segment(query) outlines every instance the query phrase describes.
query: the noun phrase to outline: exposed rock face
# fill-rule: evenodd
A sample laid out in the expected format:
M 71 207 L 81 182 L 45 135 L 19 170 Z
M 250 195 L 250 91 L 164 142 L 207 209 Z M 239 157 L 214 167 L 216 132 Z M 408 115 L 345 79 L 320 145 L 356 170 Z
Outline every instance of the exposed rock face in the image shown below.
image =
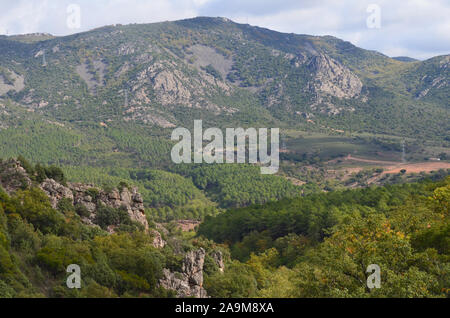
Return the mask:
M 176 102 L 179 102 L 187 104 L 191 97 L 191 93 L 184 85 L 180 78 L 183 78 L 183 75 L 178 71 L 169 72 L 169 71 L 164 70 L 157 74 L 153 79 L 154 83 L 154 87 L 163 105 L 172 104 Z
M 160 281 L 160 285 L 165 288 L 176 291 L 178 297 L 183 298 L 187 297 L 206 298 L 207 296 L 206 290 L 203 287 L 203 266 L 206 253 L 204 249 L 202 248 L 197 250 L 188 252 L 185 256 L 182 267 L 182 273 L 177 272 L 173 273 L 167 269 L 163 269 L 163 277 Z
M 442 89 L 450 85 L 449 77 L 450 79 L 450 54 L 449 56 L 445 56 L 440 60 L 439 65 L 435 68 L 436 70 L 434 74 L 424 75 L 421 79 L 421 88 L 416 94 L 416 99 L 420 99 L 428 95 L 432 91 Z
M 306 82 L 299 82 L 298 87 L 309 99 L 311 111 L 333 115 L 337 114 L 344 110 L 350 111 L 354 111 L 354 108 L 339 106 L 333 104 L 335 99 L 343 100 L 350 99 L 357 99 L 365 103 L 367 96 L 362 95 L 363 84 L 357 75 L 353 73 L 350 69 L 333 58 L 326 54 L 315 51 L 310 51 L 312 55 L 302 54 L 296 55 L 288 54 L 284 57 L 290 61 L 291 65 L 296 68 L 303 68 L 309 73 L 305 78 Z M 266 102 L 267 107 L 281 107 L 290 112 L 295 110 L 295 101 L 291 99 L 290 91 L 285 81 L 288 75 L 287 73 L 281 81 L 277 81 L 267 89 L 261 90 L 267 93 Z M 310 114 L 307 119 L 308 119 L 314 115 Z
M 0 184 L 3 189 L 9 194 L 19 189 L 23 189 L 29 187 L 32 183 L 30 179 L 27 174 L 26 170 L 21 166 L 20 162 L 14 159 L 10 159 L 5 161 L 0 161 Z
M 312 57 L 308 64 L 308 67 L 313 74 L 315 81 L 310 84 L 310 89 L 317 93 L 321 94 L 330 95 L 341 99 L 345 99 L 357 97 L 361 92 L 363 85 L 359 78 L 349 70 L 349 69 L 325 54 L 319 54 L 313 57 Z
M 93 199 L 90 194 L 87 193 L 88 190 L 95 188 L 91 185 L 73 184 L 69 184 L 70 188 L 73 192 L 74 198 L 73 204 L 75 205 L 80 204 L 86 207 L 86 209 L 90 212 L 92 217 L 96 209 L 96 205 L 93 201 Z
M 59 201 L 64 198 L 68 198 L 69 199 L 73 202 L 74 197 L 72 191 L 68 188 L 60 184 L 54 180 L 52 179 L 47 179 L 41 183 L 40 187 L 47 195 L 50 199 L 52 207 L 56 208 Z
M 225 105 L 221 106 L 215 104 L 205 97 L 213 91 L 229 95 L 232 88 L 225 81 L 218 79 L 202 70 L 198 64 L 198 77 L 193 77 L 180 68 L 181 65 L 185 65 L 185 61 L 174 61 L 171 59 L 162 58 L 154 61 L 137 74 L 136 78 L 131 81 L 130 107 L 126 107 L 124 114 L 126 120 L 138 120 L 148 123 L 158 125 L 164 127 L 174 127 L 172 116 L 167 113 L 160 113 L 150 105 L 156 102 L 166 106 L 179 106 L 193 108 L 199 108 L 209 110 L 215 113 L 228 112 L 234 112 L 238 110 L 229 108 Z M 168 54 L 177 59 L 170 50 L 165 50 Z M 221 69 L 228 69 L 224 62 Z
M 0 96 L 4 95 L 10 91 L 20 92 L 25 87 L 24 84 L 24 76 L 17 74 L 14 72 L 7 69 L 4 69 L 0 74 Z
M 176 223 L 179 228 L 183 231 L 191 231 L 195 229 L 201 222 L 196 220 L 177 220 Z
M 103 86 L 103 80 L 106 66 L 103 62 L 98 60 L 95 60 L 91 62 L 92 64 L 92 68 L 91 70 L 86 62 L 76 67 L 76 73 L 84 80 L 88 87 L 91 93 L 95 93 L 97 87 Z M 98 79 L 95 78 L 94 74 L 98 75 Z
M 129 189 L 125 186 L 121 191 L 114 189 L 110 192 L 106 192 L 90 184 L 68 183 L 67 187 L 52 179 L 45 179 L 39 186 L 48 196 L 53 208 L 57 208 L 58 202 L 64 198 L 69 199 L 74 205 L 81 204 L 92 214 L 89 217 L 82 220 L 89 225 L 94 225 L 96 214 L 97 204 L 101 204 L 115 208 L 125 208 L 129 215 L 131 220 L 141 223 L 148 231 L 148 223 L 146 218 L 142 195 L 138 191 L 136 187 Z M 24 189 L 31 186 L 32 182 L 25 169 L 22 167 L 20 162 L 14 159 L 10 159 L 6 161 L 0 161 L 0 186 L 9 194 L 19 189 Z M 165 244 L 160 235 L 155 233 L 155 246 L 163 247 Z M 94 200 L 92 190 L 96 193 L 97 198 Z
M 164 241 L 161 235 L 158 231 L 154 230 L 150 230 L 151 233 L 154 237 L 153 242 L 153 246 L 156 248 L 164 248 L 165 244 L 166 246 L 166 241 Z
M 198 70 L 201 71 L 201 67 L 205 67 L 209 65 L 213 66 L 221 75 L 224 79 L 231 70 L 233 62 L 232 59 L 223 55 L 218 53 L 214 48 L 203 45 L 194 45 L 188 49 L 188 53 L 192 53 L 195 58 L 193 63 Z
M 124 207 L 132 220 L 141 223 L 148 230 L 148 223 L 145 214 L 142 196 L 134 186 L 131 190 L 125 187 L 120 193 L 118 189 L 114 189 L 108 193 L 92 185 L 87 184 L 71 183 L 66 187 L 51 179 L 47 179 L 39 186 L 49 197 L 53 207 L 56 208 L 59 201 L 64 198 L 70 199 L 74 205 L 80 204 L 86 207 L 86 209 L 92 214 L 85 221 L 86 223 L 91 224 L 95 222 L 95 212 L 97 208 L 97 204 L 103 204 L 110 207 L 117 208 Z M 98 193 L 97 202 L 91 197 L 93 188 Z
M 219 271 L 223 273 L 224 271 L 225 265 L 224 267 L 223 255 L 221 251 L 214 251 L 212 254 L 212 256 L 215 262 L 218 267 Z
M 143 199 L 140 193 L 138 192 L 136 187 L 131 188 L 131 190 L 125 187 L 120 193 L 118 189 L 114 189 L 108 193 L 91 185 L 87 185 L 75 183 L 69 184 L 69 188 L 74 192 L 74 204 L 81 204 L 85 206 L 91 214 L 90 220 L 95 216 L 96 205 L 89 193 L 89 189 L 96 189 L 98 192 L 98 200 L 100 203 L 110 207 L 117 208 L 124 207 L 127 211 L 131 219 L 144 225 L 145 229 L 148 229 L 148 223 L 145 214 Z
M 173 69 L 173 65 L 167 61 L 160 62 L 156 62 L 152 64 L 138 75 L 136 84 L 131 89 L 138 92 L 137 96 L 141 102 L 148 103 L 151 99 L 144 91 L 140 90 L 145 83 L 150 83 L 154 90 L 157 98 L 160 103 L 164 105 L 167 105 L 175 103 L 186 105 L 190 105 L 191 93 L 184 83 L 187 79 L 184 74 L 177 70 Z
M 192 251 L 187 253 L 184 260 L 182 270 L 187 276 L 190 284 L 196 286 L 203 286 L 203 268 L 205 256 L 206 255 L 205 250 L 202 248 L 196 251 Z

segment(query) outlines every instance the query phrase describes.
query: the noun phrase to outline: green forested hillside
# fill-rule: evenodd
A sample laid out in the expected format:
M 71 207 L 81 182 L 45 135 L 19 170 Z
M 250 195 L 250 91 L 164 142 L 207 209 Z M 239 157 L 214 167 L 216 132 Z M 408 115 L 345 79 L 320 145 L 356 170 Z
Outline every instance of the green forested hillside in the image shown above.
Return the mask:
M 275 176 L 261 174 L 260 168 L 256 166 L 235 164 L 231 165 L 224 164 L 216 165 L 208 165 L 181 165 L 174 168 L 178 173 L 192 178 L 194 184 L 200 189 L 205 191 L 213 200 L 217 202 L 223 207 L 237 207 L 277 200 L 286 197 L 290 197 L 297 196 L 301 194 L 299 187 L 294 185 L 286 179 Z
M 442 182 L 430 182 L 342 192 L 334 192 L 229 211 L 214 218 L 207 218 L 197 233 L 218 242 L 223 242 L 230 246 L 231 256 L 235 260 L 228 273 L 213 276 L 206 286 L 212 289 L 211 294 L 218 297 L 241 296 L 290 297 L 446 297 L 449 291 L 449 228 L 450 178 Z M 381 269 L 381 288 L 370 290 L 366 287 L 366 269 L 369 264 L 378 264 Z
M 44 37 L 39 40 L 25 43 L 14 37 L 0 38 L 0 87 L 0 105 L 10 100 L 27 109 L 60 123 L 69 122 L 74 126 L 85 127 L 82 123 L 108 124 L 139 123 L 148 129 L 167 128 L 179 125 L 190 126 L 193 120 L 200 118 L 211 124 L 222 126 L 234 122 L 238 125 L 271 125 L 306 128 L 317 131 L 324 125 L 339 129 L 406 136 L 412 135 L 442 140 L 448 135 L 448 70 L 449 56 L 441 56 L 425 61 L 403 62 L 372 51 L 367 51 L 334 37 L 286 34 L 247 25 L 238 24 L 223 18 L 197 18 L 172 22 L 109 26 L 65 37 Z M 119 134 L 112 132 L 112 138 L 120 136 L 116 141 L 122 145 L 136 142 L 124 139 L 124 134 L 121 130 Z
M 39 189 L 32 185 L 9 195 L 0 189 L 0 297 L 173 297 L 175 293 L 157 286 L 164 267 L 179 272 L 184 251 L 205 248 L 207 255 L 204 267 L 204 286 L 211 297 L 446 297 L 449 289 L 449 228 L 450 178 L 442 181 L 334 192 L 231 210 L 214 217 L 207 217 L 196 235 L 184 233 L 169 225 L 164 235 L 168 242 L 164 248 L 156 248 L 153 244 L 153 232 L 145 232 L 125 216 L 121 217 L 115 233 L 108 233 L 101 227 L 89 226 L 82 222 L 78 210 L 66 202 L 53 209 L 47 196 Z M 77 263 L 82 269 L 82 289 L 67 289 L 66 284 L 66 266 Z M 366 284 L 368 264 L 378 264 L 381 269 L 381 288 L 369 290 Z M 210 254 L 218 249 L 224 256 L 225 272 L 218 271 Z M 60 169 L 41 167 L 43 175 L 65 181 Z M 28 171 L 34 167 L 23 162 Z

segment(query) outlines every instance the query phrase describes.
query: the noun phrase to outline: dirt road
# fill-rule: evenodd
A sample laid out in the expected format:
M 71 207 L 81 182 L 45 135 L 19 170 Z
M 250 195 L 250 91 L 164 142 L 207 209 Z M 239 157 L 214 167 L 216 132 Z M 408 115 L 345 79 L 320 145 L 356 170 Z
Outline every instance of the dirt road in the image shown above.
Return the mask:
M 383 174 L 393 174 L 398 173 L 402 170 L 405 169 L 407 174 L 408 173 L 414 173 L 427 172 L 436 171 L 440 169 L 450 169 L 450 163 L 444 162 L 425 162 L 421 163 L 411 163 L 399 164 L 394 166 L 390 166 L 386 168 Z
M 348 160 L 360 162 L 371 163 L 380 165 L 384 166 L 384 172 L 381 174 L 391 174 L 400 173 L 401 170 L 406 170 L 406 173 L 415 173 L 436 171 L 440 169 L 450 169 L 450 163 L 441 161 L 432 161 L 417 163 L 407 163 L 388 161 L 374 160 L 354 157 L 349 155 L 343 160 Z

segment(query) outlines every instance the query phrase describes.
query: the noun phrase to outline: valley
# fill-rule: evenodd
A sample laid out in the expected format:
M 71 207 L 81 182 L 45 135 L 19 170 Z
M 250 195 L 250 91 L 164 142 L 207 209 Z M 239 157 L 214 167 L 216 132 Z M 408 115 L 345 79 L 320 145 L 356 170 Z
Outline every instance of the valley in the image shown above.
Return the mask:
M 40 34 L 0 37 L 0 297 L 267 297 L 449 297 L 449 258 L 450 144 L 450 54 L 423 60 L 392 58 L 378 52 L 366 50 L 334 37 L 282 33 L 221 18 L 201 17 L 183 20 L 148 24 L 110 25 L 67 36 Z M 177 143 L 170 138 L 176 127 L 194 132 L 196 120 L 202 120 L 203 128 L 280 128 L 280 165 L 276 175 L 261 174 L 260 164 L 174 163 L 170 152 Z M 86 275 L 81 290 L 66 289 L 64 281 L 68 264 L 79 264 Z M 383 268 L 384 289 L 366 289 L 366 266 L 375 262 Z

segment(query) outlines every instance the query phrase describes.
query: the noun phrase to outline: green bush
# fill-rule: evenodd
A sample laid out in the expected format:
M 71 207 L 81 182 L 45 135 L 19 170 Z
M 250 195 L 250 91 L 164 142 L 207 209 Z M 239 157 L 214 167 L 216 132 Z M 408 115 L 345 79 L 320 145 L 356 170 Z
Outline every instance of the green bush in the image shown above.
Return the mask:
M 66 215 L 75 212 L 75 208 L 73 204 L 71 199 L 67 198 L 63 198 L 58 202 L 57 207 L 57 209 L 62 213 Z
M 126 209 L 123 207 L 117 209 L 103 205 L 100 205 L 96 212 L 96 222 L 101 228 L 106 229 L 110 225 L 120 225 L 118 224 L 132 225 L 131 220 L 128 214 Z
M 0 280 L 0 298 L 12 298 L 15 296 L 15 292 L 14 289 L 7 284 L 2 280 Z

